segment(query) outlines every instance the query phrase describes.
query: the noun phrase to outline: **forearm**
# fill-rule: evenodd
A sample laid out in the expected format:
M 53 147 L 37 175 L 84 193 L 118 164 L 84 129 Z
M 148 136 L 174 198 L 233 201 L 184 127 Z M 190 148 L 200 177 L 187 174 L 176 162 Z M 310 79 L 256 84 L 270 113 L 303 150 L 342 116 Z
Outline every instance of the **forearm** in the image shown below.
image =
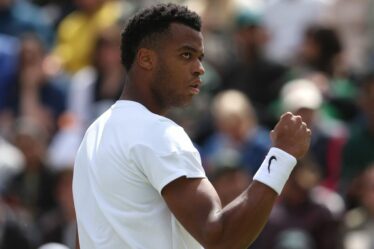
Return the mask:
M 247 248 L 257 237 L 263 228 L 267 221 L 272 208 L 278 196 L 276 192 L 267 186 L 255 180 L 248 189 L 216 214 L 214 223 L 216 223 L 210 227 L 215 227 L 210 235 L 212 243 L 208 243 L 204 245 L 206 249 L 217 248 L 223 248 L 238 249 Z
M 218 213 L 215 220 L 218 224 L 219 229 L 214 229 L 214 231 L 219 231 L 220 235 L 216 237 L 218 241 L 217 245 L 226 245 L 221 248 L 246 248 L 258 235 L 264 226 L 269 216 L 271 210 L 277 197 L 281 192 L 292 170 L 296 163 L 296 159 L 283 151 L 272 147 L 254 178 L 254 180 L 250 187 L 239 196 L 220 211 Z
M 255 180 L 248 189 L 225 207 L 223 209 L 221 214 L 222 232 L 219 244 L 223 247 L 220 248 L 230 248 L 234 249 L 238 248 L 247 248 L 257 237 L 266 223 L 273 206 L 278 196 L 276 192 L 267 186 Z
M 222 208 L 219 196 L 210 182 L 205 178 L 193 178 L 181 177 L 166 185 L 162 191 L 162 195 L 171 211 L 188 232 L 204 247 L 208 249 L 236 249 L 247 248 L 256 238 L 264 226 L 278 195 L 280 194 L 296 163 L 296 159 L 302 158 L 309 148 L 311 132 L 301 120 L 301 117 L 286 112 L 270 134 L 274 148 L 270 149 L 268 154 L 254 177 L 251 186 L 227 206 Z

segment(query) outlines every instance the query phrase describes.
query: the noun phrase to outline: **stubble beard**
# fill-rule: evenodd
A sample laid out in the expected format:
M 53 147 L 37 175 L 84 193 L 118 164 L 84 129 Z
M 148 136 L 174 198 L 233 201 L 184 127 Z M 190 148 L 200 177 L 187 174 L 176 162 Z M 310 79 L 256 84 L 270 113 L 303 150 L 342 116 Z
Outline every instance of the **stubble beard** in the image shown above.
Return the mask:
M 163 64 L 161 64 L 155 74 L 154 80 L 151 85 L 151 91 L 154 98 L 159 105 L 163 109 L 168 109 L 172 107 L 179 107 L 187 105 L 189 102 L 183 100 L 182 96 L 179 96 L 175 90 L 170 87 L 171 84 L 173 84 L 173 80 L 169 72 Z

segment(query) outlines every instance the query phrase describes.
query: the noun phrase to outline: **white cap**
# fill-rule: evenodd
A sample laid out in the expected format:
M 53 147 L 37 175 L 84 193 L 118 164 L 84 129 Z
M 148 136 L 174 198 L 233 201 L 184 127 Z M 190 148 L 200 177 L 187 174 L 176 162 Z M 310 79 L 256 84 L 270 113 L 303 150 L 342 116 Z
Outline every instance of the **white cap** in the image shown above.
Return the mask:
M 68 247 L 62 244 L 56 243 L 49 243 L 45 244 L 38 248 L 39 249 L 69 249 Z
M 282 89 L 281 92 L 281 97 L 284 111 L 292 111 L 290 112 L 296 111 L 302 108 L 306 108 L 315 110 L 321 106 L 322 102 L 322 95 L 320 91 L 317 87 L 312 81 L 304 79 L 299 79 L 288 82 Z

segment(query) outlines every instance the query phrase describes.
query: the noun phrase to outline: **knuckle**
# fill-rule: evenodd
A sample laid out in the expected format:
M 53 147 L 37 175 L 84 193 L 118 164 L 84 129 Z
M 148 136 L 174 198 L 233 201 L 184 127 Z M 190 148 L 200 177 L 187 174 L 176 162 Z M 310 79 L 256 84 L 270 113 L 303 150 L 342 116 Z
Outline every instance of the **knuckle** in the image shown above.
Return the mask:
M 290 118 L 294 115 L 290 112 L 288 112 L 284 113 L 281 117 L 283 119 Z

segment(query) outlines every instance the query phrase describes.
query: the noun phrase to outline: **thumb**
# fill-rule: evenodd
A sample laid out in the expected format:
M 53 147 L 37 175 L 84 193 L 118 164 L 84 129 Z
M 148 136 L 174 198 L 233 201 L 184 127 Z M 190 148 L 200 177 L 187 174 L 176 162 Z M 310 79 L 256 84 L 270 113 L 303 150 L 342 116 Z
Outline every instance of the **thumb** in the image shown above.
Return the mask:
M 273 144 L 275 140 L 275 135 L 276 135 L 274 130 L 271 130 L 270 134 L 270 138 L 272 142 Z

